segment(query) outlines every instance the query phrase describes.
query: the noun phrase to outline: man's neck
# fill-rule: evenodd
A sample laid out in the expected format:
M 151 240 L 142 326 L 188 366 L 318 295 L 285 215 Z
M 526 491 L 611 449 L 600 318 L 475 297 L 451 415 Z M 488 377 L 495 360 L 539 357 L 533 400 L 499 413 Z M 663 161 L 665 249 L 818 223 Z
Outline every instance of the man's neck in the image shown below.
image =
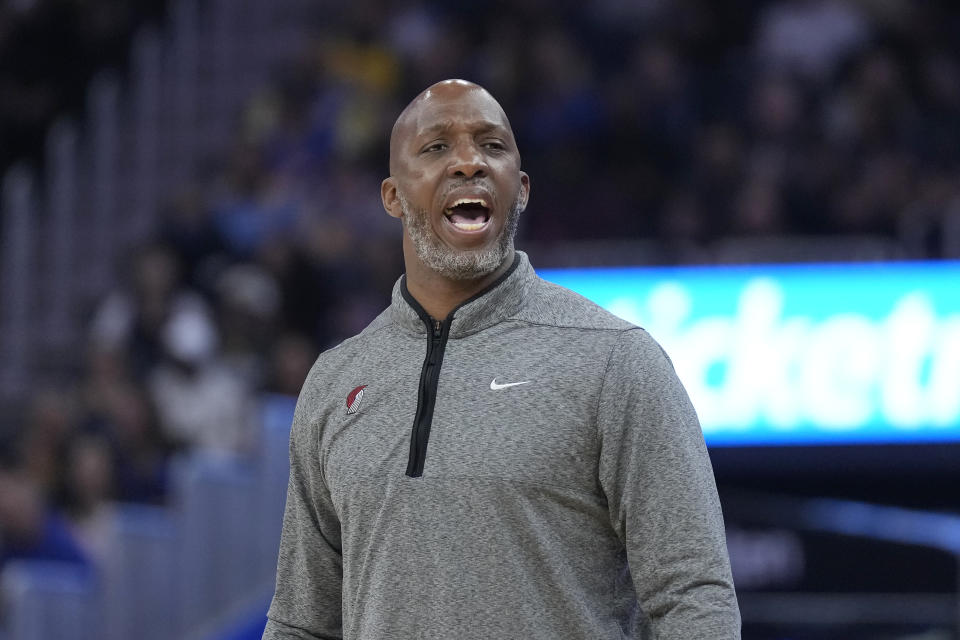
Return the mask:
M 513 264 L 515 253 L 511 251 L 501 265 L 491 273 L 477 279 L 465 280 L 456 280 L 445 277 L 421 264 L 415 255 L 411 258 L 405 258 L 406 266 L 406 284 L 409 292 L 432 318 L 443 321 L 452 310 L 492 284 Z

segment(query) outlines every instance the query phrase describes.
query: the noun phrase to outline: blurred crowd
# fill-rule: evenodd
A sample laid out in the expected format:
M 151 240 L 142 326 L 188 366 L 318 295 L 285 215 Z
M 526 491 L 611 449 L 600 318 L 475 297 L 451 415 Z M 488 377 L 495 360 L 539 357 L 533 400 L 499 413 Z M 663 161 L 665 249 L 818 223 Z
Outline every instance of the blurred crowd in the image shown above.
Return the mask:
M 943 257 L 940 240 L 950 217 L 960 215 L 960 13 L 950 2 L 902 0 L 595 0 L 528 0 L 442 6 L 418 0 L 317 2 L 309 47 L 274 73 L 274 81 L 250 99 L 238 120 L 232 148 L 162 205 L 162 222 L 150 242 L 131 249 L 118 270 L 120 284 L 100 301 L 92 315 L 81 369 L 63 387 L 36 391 L 17 431 L 6 438 L 0 482 L 0 563 L 14 555 L 95 561 L 104 551 L 103 524 L 116 500 L 164 504 L 170 457 L 197 448 L 240 456 L 257 455 L 257 403 L 265 392 L 295 396 L 317 353 L 363 328 L 386 303 L 402 267 L 399 224 L 382 211 L 378 185 L 387 172 L 388 132 L 401 108 L 424 87 L 444 77 L 464 77 L 488 86 L 510 115 L 533 191 L 517 243 L 647 238 L 670 244 L 706 243 L 725 236 L 869 234 L 904 243 L 912 257 Z M 0 29 L 0 44 L 8 47 L 15 31 Z
M 134 4 L 123 0 L 2 0 L 0 4 L 0 173 L 16 160 L 26 160 L 33 164 L 41 163 L 44 135 L 57 115 L 82 108 L 89 80 L 97 70 L 106 67 L 122 67 L 127 57 L 131 32 L 139 25 L 162 17 L 167 0 L 142 0 Z

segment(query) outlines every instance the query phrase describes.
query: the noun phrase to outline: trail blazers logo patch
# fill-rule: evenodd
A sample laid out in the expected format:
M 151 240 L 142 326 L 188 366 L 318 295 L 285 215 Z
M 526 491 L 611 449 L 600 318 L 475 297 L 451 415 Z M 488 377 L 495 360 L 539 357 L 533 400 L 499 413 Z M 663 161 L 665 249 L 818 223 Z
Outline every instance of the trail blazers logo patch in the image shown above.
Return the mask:
M 353 389 L 348 395 L 346 399 L 347 415 L 356 414 L 359 410 L 362 399 L 364 394 L 364 390 L 367 385 L 362 385 Z

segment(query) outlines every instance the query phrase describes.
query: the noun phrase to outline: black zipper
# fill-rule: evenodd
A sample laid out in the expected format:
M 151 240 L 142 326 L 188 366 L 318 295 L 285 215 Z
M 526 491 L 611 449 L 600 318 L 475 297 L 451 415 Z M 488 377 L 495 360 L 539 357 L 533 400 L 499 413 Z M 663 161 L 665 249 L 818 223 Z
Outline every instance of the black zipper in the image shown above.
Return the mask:
M 427 325 L 429 340 L 420 378 L 417 411 L 411 438 L 410 451 L 406 475 L 410 477 L 422 477 L 427 447 L 436 400 L 439 376 L 453 315 L 451 312 L 443 322 L 427 316 L 422 318 Z
M 401 295 L 416 312 L 427 328 L 428 341 L 426 354 L 420 376 L 417 408 L 411 438 L 410 450 L 406 475 L 414 478 L 422 476 L 437 394 L 440 371 L 453 319 L 457 310 L 491 291 L 502 283 L 514 272 L 521 262 L 519 254 L 516 254 L 510 267 L 485 289 L 457 305 L 442 322 L 431 317 L 408 291 L 404 275 L 401 285 Z

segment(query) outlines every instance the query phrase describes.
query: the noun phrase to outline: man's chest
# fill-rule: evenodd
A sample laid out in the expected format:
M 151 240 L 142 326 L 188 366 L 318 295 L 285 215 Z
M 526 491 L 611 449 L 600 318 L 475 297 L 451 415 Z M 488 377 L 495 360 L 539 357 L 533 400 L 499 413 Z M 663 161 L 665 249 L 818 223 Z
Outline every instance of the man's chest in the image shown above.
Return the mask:
M 419 446 L 423 459 L 423 478 L 458 477 L 512 480 L 596 492 L 598 446 L 596 413 L 605 360 L 588 353 L 575 341 L 526 339 L 521 331 L 494 342 L 475 339 L 450 340 L 445 344 L 436 376 L 426 364 L 427 345 L 404 344 L 386 358 L 361 362 L 330 389 L 330 407 L 321 444 L 321 461 L 328 484 L 334 494 L 362 478 L 404 475 Z M 423 415 L 429 403 L 430 415 Z

